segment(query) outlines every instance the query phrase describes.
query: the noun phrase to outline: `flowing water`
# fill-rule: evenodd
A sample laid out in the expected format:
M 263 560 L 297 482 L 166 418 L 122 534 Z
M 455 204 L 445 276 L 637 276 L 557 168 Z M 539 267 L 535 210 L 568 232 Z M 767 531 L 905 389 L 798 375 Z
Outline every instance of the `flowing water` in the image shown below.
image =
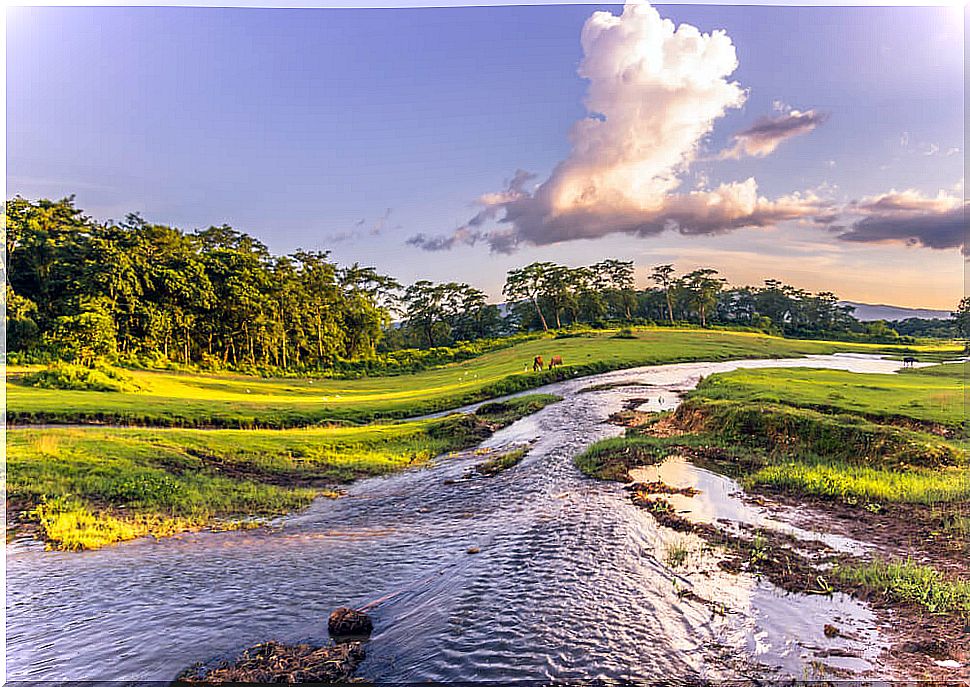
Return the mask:
M 183 535 L 157 542 L 145 540 L 82 554 L 44 552 L 39 545 L 19 542 L 7 546 L 7 680 L 168 680 L 190 664 L 230 657 L 246 646 L 268 640 L 326 642 L 326 616 L 337 606 L 369 606 L 376 626 L 359 675 L 379 681 L 484 681 L 766 676 L 817 677 L 845 669 L 883 678 L 890 673 L 878 660 L 881 645 L 870 610 L 849 598 L 787 594 L 754 577 L 719 572 L 716 553 L 697 539 L 658 527 L 649 514 L 631 505 L 621 485 L 584 478 L 571 459 L 594 441 L 623 432 L 605 419 L 635 397 L 644 409 L 667 409 L 702 376 L 743 367 L 811 366 L 866 372 L 892 372 L 899 362 L 839 354 L 798 359 L 684 364 L 632 369 L 558 383 L 542 389 L 565 399 L 494 434 L 482 448 L 532 444 L 524 462 L 491 478 L 465 476 L 481 456 L 442 457 L 431 467 L 355 483 L 345 498 L 317 500 L 309 509 L 261 530 Z M 699 485 L 702 491 L 689 505 L 700 519 L 775 523 L 799 536 L 812 534 L 777 522 L 739 498 L 737 484 L 682 461 L 662 465 L 667 482 Z M 588 386 L 623 382 L 629 385 L 577 394 Z M 825 638 L 824 624 L 840 626 L 843 638 Z M 671 550 L 686 549 L 684 561 L 670 567 Z M 862 544 L 841 539 L 827 544 L 850 549 Z

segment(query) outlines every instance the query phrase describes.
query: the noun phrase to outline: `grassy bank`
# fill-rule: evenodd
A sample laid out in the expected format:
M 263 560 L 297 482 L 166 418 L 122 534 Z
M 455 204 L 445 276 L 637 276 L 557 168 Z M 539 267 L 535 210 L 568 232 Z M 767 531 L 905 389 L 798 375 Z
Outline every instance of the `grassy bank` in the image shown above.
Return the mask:
M 681 516 L 663 495 L 671 488 L 661 483 L 640 484 L 631 490 L 631 503 L 648 511 L 662 527 L 695 534 L 726 553 L 722 569 L 761 575 L 786 590 L 816 593 L 847 592 L 872 603 L 883 620 L 895 654 L 930 675 L 940 674 L 936 658 L 964 662 L 969 644 L 961 629 L 970 617 L 970 586 L 967 563 L 970 550 L 970 469 L 962 410 L 964 364 L 949 364 L 891 375 L 873 375 L 823 370 L 787 369 L 742 370 L 709 377 L 674 412 L 658 415 L 625 412 L 615 418 L 628 426 L 624 436 L 596 443 L 574 460 L 583 473 L 599 479 L 630 481 L 630 469 L 679 454 L 737 478 L 748 492 L 771 492 L 773 502 L 796 508 L 816 530 L 846 536 L 872 546 L 862 557 L 823 550 L 816 559 L 799 552 L 804 545 L 779 532 L 759 529 L 740 534 Z M 671 566 L 687 554 L 675 549 L 666 553 Z
M 532 395 L 485 407 L 473 415 L 456 415 L 438 419 L 347 427 L 276 430 L 210 430 L 106 428 L 55 428 L 10 430 L 7 435 L 7 471 L 8 521 L 36 527 L 53 548 L 74 549 L 94 548 L 144 535 L 162 536 L 203 527 L 240 527 L 255 518 L 279 515 L 305 506 L 319 494 L 334 494 L 334 487 L 360 477 L 379 475 L 422 464 L 437 455 L 476 444 L 497 429 L 558 399 L 550 395 Z
M 684 429 L 733 441 L 750 449 L 747 462 L 751 470 L 742 478 L 747 486 L 757 486 L 855 503 L 956 503 L 970 501 L 970 471 L 967 464 L 967 438 L 963 408 L 965 364 L 947 364 L 890 375 L 866 375 L 824 370 L 743 370 L 716 376 L 704 381 L 677 412 L 674 422 Z
M 713 376 L 703 381 L 691 396 L 698 398 L 755 403 L 781 404 L 830 412 L 852 413 L 883 421 L 900 420 L 939 425 L 953 430 L 964 428 L 966 421 L 965 390 L 970 367 L 965 362 L 901 371 L 895 374 L 859 374 L 840 371 L 791 368 L 787 369 L 749 369 Z
M 834 574 L 842 583 L 876 593 L 892 601 L 916 605 L 931 613 L 954 614 L 970 620 L 970 581 L 947 579 L 932 567 L 909 561 L 888 562 L 877 560 L 864 563 L 843 564 L 835 568 Z
M 417 416 L 536 387 L 560 379 L 635 366 L 703 360 L 784 357 L 838 352 L 899 353 L 904 349 L 876 345 L 783 339 L 754 333 L 692 329 L 637 329 L 631 338 L 617 338 L 612 331 L 557 338 L 552 335 L 483 354 L 475 358 L 404 376 L 351 379 L 259 378 L 239 375 L 183 374 L 171 372 L 126 371 L 132 391 L 82 391 L 42 388 L 22 384 L 22 376 L 32 369 L 10 367 L 7 372 L 7 415 L 9 423 L 94 423 L 186 427 L 284 428 L 323 423 L 357 423 Z M 553 371 L 530 372 L 534 356 L 562 355 L 565 365 Z M 924 347 L 926 351 L 950 349 L 936 345 Z
M 601 478 L 624 480 L 629 467 L 657 461 L 672 453 L 687 451 L 717 458 L 749 488 L 760 487 L 875 507 L 883 503 L 932 504 L 970 502 L 970 474 L 962 418 L 950 409 L 932 405 L 943 389 L 962 395 L 962 363 L 891 375 L 867 375 L 836 371 L 787 369 L 741 370 L 711 377 L 703 382 L 664 422 L 674 436 L 658 436 L 651 424 L 628 430 L 626 436 L 597 443 L 575 460 L 585 473 Z M 906 389 L 905 399 L 894 398 L 891 389 Z M 818 402 L 822 394 L 832 402 L 827 405 Z M 837 389 L 838 399 L 824 389 Z

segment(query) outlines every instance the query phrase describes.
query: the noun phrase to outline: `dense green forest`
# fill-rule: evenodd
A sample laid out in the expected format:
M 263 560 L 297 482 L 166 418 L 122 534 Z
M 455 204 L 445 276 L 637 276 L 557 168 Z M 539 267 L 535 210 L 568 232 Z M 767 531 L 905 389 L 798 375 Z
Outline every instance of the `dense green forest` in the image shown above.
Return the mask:
M 577 325 L 604 326 L 608 323 L 734 325 L 796 337 L 820 336 L 891 342 L 904 335 L 952 336 L 966 329 L 966 317 L 928 323 L 904 321 L 895 329 L 883 322 L 860 323 L 831 292 L 811 293 L 770 279 L 758 287 L 728 285 L 713 268 L 677 274 L 671 264 L 653 267 L 648 288 L 636 289 L 633 261 L 610 260 L 574 268 L 541 261 L 509 272 L 504 289 L 507 305 L 488 304 L 485 293 L 467 284 L 420 281 L 406 286 L 368 266 L 336 264 L 326 252 L 300 250 L 290 255 L 275 256 L 257 239 L 226 225 L 191 232 L 151 223 L 132 213 L 120 222 L 96 222 L 75 206 L 74 199 L 29 201 L 18 196 L 5 204 L 7 349 L 12 361 L 65 360 L 87 364 L 106 359 L 133 365 L 191 364 L 213 369 L 335 370 L 393 355 L 405 349 L 436 349 L 441 360 L 453 355 L 439 350 L 464 342 L 468 353 L 481 352 L 496 337 Z M 970 310 L 965 299 L 958 314 Z

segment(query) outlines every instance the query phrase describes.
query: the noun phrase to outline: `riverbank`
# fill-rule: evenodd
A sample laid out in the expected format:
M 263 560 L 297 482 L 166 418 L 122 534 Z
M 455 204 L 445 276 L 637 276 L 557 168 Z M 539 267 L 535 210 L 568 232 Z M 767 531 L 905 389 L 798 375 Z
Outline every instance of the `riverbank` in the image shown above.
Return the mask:
M 475 449 L 429 463 L 426 469 L 405 470 L 347 485 L 344 498 L 319 499 L 272 531 L 266 528 L 217 536 L 187 534 L 155 544 L 145 540 L 76 555 L 52 555 L 35 546 L 8 546 L 8 670 L 12 680 L 169 680 L 196 660 L 213 667 L 266 640 L 323 647 L 328 641 L 320 619 L 335 607 L 367 608 L 375 627 L 358 675 L 369 681 L 387 683 L 528 681 L 540 674 L 557 681 L 617 680 L 660 674 L 679 680 L 834 678 L 845 669 L 876 679 L 892 677 L 870 607 L 850 597 L 788 594 L 763 579 L 706 568 L 693 575 L 696 560 L 722 555 L 703 542 L 693 542 L 681 567 L 667 567 L 684 556 L 678 546 L 687 536 L 657 525 L 652 515 L 627 504 L 624 490 L 585 478 L 570 460 L 594 442 L 622 431 L 605 420 L 631 403 L 652 409 L 667 409 L 700 378 L 740 368 L 812 366 L 889 374 L 898 362 L 853 356 L 821 356 L 802 359 L 701 363 L 639 368 L 561 382 L 543 391 L 564 398 L 484 439 Z M 485 477 L 478 466 L 527 446 L 528 451 L 517 464 Z M 716 490 L 699 483 L 702 494 L 669 497 L 704 503 Z M 831 640 L 822 632 L 825 625 L 837 626 L 842 634 Z M 697 603 L 691 593 L 718 604 Z M 90 637 L 112 637 L 112 642 L 90 641 Z M 219 618 L 217 633 L 206 619 Z
M 423 465 L 436 456 L 473 447 L 499 429 L 560 399 L 547 394 L 532 394 L 504 402 L 487 404 L 474 413 L 433 419 L 349 427 L 335 427 L 280 430 L 196 430 L 80 427 L 12 430 L 7 433 L 7 522 L 16 534 L 31 534 L 44 540 L 50 548 L 70 550 L 93 549 L 143 536 L 161 537 L 204 528 L 233 529 L 258 526 L 266 520 L 305 507 L 318 496 L 338 497 L 340 488 L 354 480 Z
M 936 679 L 967 679 L 970 675 L 970 476 L 962 406 L 964 364 L 931 367 L 889 375 L 863 375 L 830 370 L 784 369 L 740 370 L 707 378 L 673 412 L 662 414 L 627 411 L 614 415 L 614 421 L 627 427 L 625 436 L 596 443 L 575 459 L 586 475 L 624 482 L 637 482 L 640 467 L 680 459 L 738 480 L 751 507 L 765 514 L 734 527 L 691 513 L 690 495 L 654 477 L 632 485 L 630 499 L 666 528 L 697 536 L 727 552 L 722 569 L 763 575 L 784 590 L 811 594 L 842 592 L 869 602 L 890 642 L 887 657 L 905 676 Z M 774 519 L 828 538 L 828 544 L 799 538 L 762 523 Z M 840 547 L 832 543 L 847 538 L 858 546 Z
M 41 367 L 11 367 L 7 369 L 7 422 L 13 425 L 44 424 L 89 424 L 199 428 L 281 429 L 322 424 L 351 424 L 419 416 L 530 389 L 561 380 L 632 367 L 683 362 L 792 357 L 843 352 L 921 356 L 958 355 L 961 346 L 945 343 L 910 346 L 896 346 L 788 339 L 748 332 L 699 329 L 639 328 L 629 334 L 607 331 L 551 334 L 485 353 L 477 357 L 405 375 L 348 379 L 322 378 L 264 378 L 241 375 L 130 370 L 119 371 L 126 378 L 119 391 L 76 390 L 25 385 L 23 377 Z M 564 365 L 553 370 L 532 372 L 533 357 L 561 355 Z

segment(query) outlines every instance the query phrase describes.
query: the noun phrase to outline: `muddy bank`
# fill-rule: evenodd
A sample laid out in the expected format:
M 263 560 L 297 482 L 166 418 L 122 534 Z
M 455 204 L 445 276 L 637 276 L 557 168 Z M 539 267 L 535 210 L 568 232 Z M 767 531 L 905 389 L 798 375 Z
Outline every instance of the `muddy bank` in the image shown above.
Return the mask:
M 660 525 L 675 531 L 695 535 L 712 545 L 722 548 L 726 555 L 718 564 L 722 570 L 732 573 L 750 573 L 765 577 L 774 585 L 793 593 L 828 595 L 839 591 L 867 603 L 876 611 L 882 634 L 890 640 L 885 657 L 902 673 L 918 679 L 941 680 L 970 680 L 970 619 L 963 615 L 932 613 L 916 604 L 899 602 L 883 589 L 842 579 L 837 572 L 840 566 L 850 566 L 857 560 L 847 554 L 838 552 L 820 542 L 810 542 L 770 529 L 741 525 L 741 534 L 732 534 L 720 526 L 694 521 L 682 515 L 665 498 L 648 498 L 642 489 L 633 487 L 631 497 L 632 503 L 650 513 Z M 684 494 L 686 490 L 665 485 L 660 488 L 653 486 L 649 492 L 664 494 L 677 493 Z M 845 632 L 836 625 L 826 625 L 824 631 L 829 637 Z M 885 556 L 891 552 L 876 547 L 874 556 Z M 859 528 L 857 535 L 866 533 Z

